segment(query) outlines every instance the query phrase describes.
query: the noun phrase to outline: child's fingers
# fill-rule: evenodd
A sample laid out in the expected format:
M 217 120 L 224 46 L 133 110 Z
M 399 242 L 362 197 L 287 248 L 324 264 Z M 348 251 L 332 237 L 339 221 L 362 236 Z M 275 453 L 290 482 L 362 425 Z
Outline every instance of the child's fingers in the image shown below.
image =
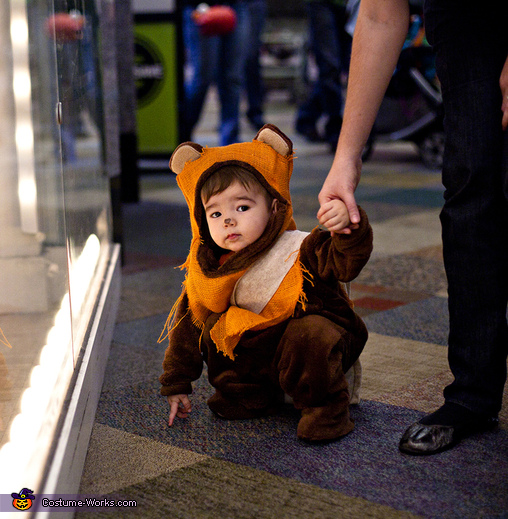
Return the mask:
M 190 400 L 186 397 L 184 397 L 181 402 L 182 406 L 181 404 L 178 409 L 177 416 L 180 418 L 187 418 L 192 409 Z
M 342 221 L 342 219 L 339 215 L 327 212 L 324 215 L 321 219 L 323 225 L 330 226 L 335 225 L 341 221 Z
M 183 396 L 181 400 L 183 410 L 187 413 L 188 413 L 191 411 L 191 407 L 192 408 L 190 399 L 186 396 Z
M 168 422 L 170 426 L 173 424 L 175 417 L 182 418 L 187 418 L 192 409 L 191 403 L 189 399 L 186 395 L 182 395 L 184 396 L 174 398 L 169 400 L 170 408 L 170 413 Z
M 351 234 L 352 230 L 357 229 L 358 225 L 350 223 L 348 219 L 337 219 L 337 220 L 326 222 L 325 226 L 327 230 L 334 234 Z
M 349 219 L 343 215 L 337 214 L 330 214 L 329 216 L 327 212 L 324 216 L 320 222 L 323 225 L 329 230 L 332 231 L 339 230 L 345 227 L 349 224 Z
M 168 422 L 169 426 L 172 426 L 175 418 L 177 415 L 179 407 L 178 401 L 174 401 L 170 403 L 170 409 L 169 420 Z
M 326 213 L 333 209 L 334 205 L 332 200 L 323 204 L 318 211 L 317 216 L 318 220 L 322 221 L 321 220 L 322 218 L 326 218 Z
M 320 224 L 328 228 L 330 227 L 328 226 L 334 225 L 338 222 L 339 218 L 335 213 L 329 211 L 325 213 L 318 219 L 318 220 Z

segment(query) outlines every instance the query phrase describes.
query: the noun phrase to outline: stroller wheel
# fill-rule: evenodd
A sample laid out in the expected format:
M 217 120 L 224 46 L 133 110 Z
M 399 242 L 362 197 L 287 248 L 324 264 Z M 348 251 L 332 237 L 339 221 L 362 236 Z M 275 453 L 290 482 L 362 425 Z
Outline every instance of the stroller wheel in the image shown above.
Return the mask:
M 440 131 L 433 131 L 422 139 L 418 144 L 420 154 L 422 161 L 427 168 L 432 169 L 441 169 L 443 164 L 444 146 L 445 141 L 444 132 Z

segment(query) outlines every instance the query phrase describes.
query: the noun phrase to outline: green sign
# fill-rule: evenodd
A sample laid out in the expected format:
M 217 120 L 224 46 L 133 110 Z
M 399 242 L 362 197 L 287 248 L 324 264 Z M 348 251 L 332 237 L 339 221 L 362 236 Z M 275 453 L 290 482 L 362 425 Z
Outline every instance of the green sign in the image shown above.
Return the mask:
M 144 23 L 135 25 L 135 56 L 134 75 L 136 83 L 137 105 L 138 152 L 141 155 L 157 155 L 171 154 L 178 144 L 178 98 L 177 35 L 174 23 L 166 22 L 156 23 Z

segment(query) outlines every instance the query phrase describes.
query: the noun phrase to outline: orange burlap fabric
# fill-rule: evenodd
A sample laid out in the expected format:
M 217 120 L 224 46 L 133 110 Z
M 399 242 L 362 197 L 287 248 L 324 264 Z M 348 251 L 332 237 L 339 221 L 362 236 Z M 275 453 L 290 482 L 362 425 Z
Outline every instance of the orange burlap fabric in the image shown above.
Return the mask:
M 292 171 L 292 156 L 284 157 L 267 144 L 255 140 L 249 143 L 243 143 L 217 148 L 204 148 L 199 159 L 186 163 L 184 168 L 177 177 L 177 181 L 188 203 L 193 237 L 188 258 L 182 267 L 187 271 L 184 286 L 188 296 L 190 310 L 196 325 L 202 328 L 207 318 L 213 313 L 223 314 L 211 330 L 211 337 L 220 352 L 234 360 L 234 349 L 243 334 L 249 330 L 261 330 L 286 320 L 292 315 L 298 302 L 306 303 L 303 288 L 304 270 L 298 259 L 282 281 L 274 295 L 260 314 L 230 305 L 230 298 L 237 281 L 244 274 L 245 270 L 213 278 L 205 276 L 198 262 L 197 255 L 201 240 L 200 230 L 195 218 L 195 203 L 201 203 L 200 197 L 196 195 L 196 186 L 203 173 L 219 162 L 238 161 L 251 165 L 289 202 L 285 219 L 279 234 L 295 228 L 289 194 L 289 182 Z M 165 328 L 169 333 L 171 326 L 171 313 Z

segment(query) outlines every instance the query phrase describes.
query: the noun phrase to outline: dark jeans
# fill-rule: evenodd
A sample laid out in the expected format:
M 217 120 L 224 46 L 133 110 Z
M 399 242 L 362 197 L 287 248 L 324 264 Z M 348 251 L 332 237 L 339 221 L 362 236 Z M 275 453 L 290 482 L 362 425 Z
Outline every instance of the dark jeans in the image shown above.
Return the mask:
M 245 88 L 247 96 L 248 105 L 247 116 L 251 123 L 259 129 L 263 124 L 263 111 L 264 87 L 262 78 L 260 62 L 261 36 L 264 28 L 267 10 L 266 0 L 248 0 L 246 4 L 249 12 L 250 21 L 249 26 L 249 35 L 246 47 L 245 80 Z
M 347 18 L 345 7 L 337 6 L 328 1 L 311 1 L 307 6 L 310 30 L 310 36 L 311 50 L 314 55 L 319 71 L 319 76 L 308 99 L 303 103 L 298 112 L 297 121 L 297 127 L 298 131 L 314 128 L 318 119 L 323 115 L 328 117 L 325 130 L 325 137 L 337 140 L 342 122 L 342 96 L 341 73 L 348 70 L 351 45 L 351 37 L 345 30 L 344 26 Z
M 202 36 L 192 17 L 193 7 L 186 7 L 183 12 L 183 37 L 186 54 L 185 95 L 184 103 L 182 107 L 182 141 L 192 140 L 192 131 L 199 121 L 208 90 L 212 83 L 216 83 L 218 90 L 220 102 L 220 132 L 219 145 L 223 146 L 238 142 L 239 126 L 239 104 L 243 85 L 245 54 L 245 38 L 248 33 L 248 14 L 246 5 L 243 1 L 239 0 L 233 5 L 237 18 L 237 24 L 235 30 L 229 34 L 221 36 Z
M 501 407 L 503 389 L 506 379 L 506 364 L 508 348 L 507 310 L 508 294 L 508 172 L 503 160 L 503 149 L 507 143 L 507 135 L 502 130 L 502 96 L 499 84 L 500 74 L 508 53 L 508 2 L 486 3 L 468 0 L 426 0 L 425 19 L 427 36 L 435 51 L 437 72 L 442 86 L 445 114 L 446 145 L 443 168 L 443 182 L 445 189 L 445 202 L 441 213 L 444 259 L 448 282 L 450 324 L 449 347 L 449 365 L 456 380 L 444 390 L 445 399 L 464 406 L 477 413 L 497 414 Z

